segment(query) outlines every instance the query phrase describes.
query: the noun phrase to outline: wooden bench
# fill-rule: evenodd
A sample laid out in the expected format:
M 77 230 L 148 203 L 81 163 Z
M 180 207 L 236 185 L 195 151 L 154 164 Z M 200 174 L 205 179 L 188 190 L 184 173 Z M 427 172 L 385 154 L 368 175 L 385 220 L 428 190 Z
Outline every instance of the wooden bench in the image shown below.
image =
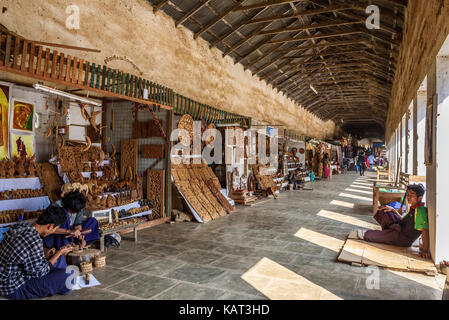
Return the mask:
M 382 179 L 387 179 L 385 180 L 390 181 L 391 179 L 391 169 L 392 165 L 390 163 L 388 166 L 388 170 L 376 169 L 377 171 L 377 181 L 380 181 Z

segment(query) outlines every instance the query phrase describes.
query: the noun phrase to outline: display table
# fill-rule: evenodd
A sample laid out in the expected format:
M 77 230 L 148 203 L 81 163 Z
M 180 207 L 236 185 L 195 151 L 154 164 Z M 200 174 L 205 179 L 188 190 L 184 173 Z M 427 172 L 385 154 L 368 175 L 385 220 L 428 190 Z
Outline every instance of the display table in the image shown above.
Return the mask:
M 139 208 L 141 207 L 138 201 L 132 203 L 116 207 L 112 207 L 107 209 L 97 210 L 91 211 L 89 215 L 90 217 L 94 217 L 99 216 L 103 217 L 107 214 L 110 217 L 112 217 L 112 210 L 119 212 L 122 210 L 128 211 L 135 208 Z M 152 210 L 151 210 L 136 214 L 132 216 L 122 218 L 118 219 L 121 220 L 138 217 L 152 214 Z M 108 222 L 112 222 L 110 218 Z
M 14 191 L 16 190 L 25 189 L 38 190 L 42 188 L 42 186 L 38 177 L 33 177 L 31 178 L 18 178 L 0 179 L 0 192 L 8 191 L 10 190 Z
M 106 230 L 104 231 L 100 230 L 100 251 L 103 252 L 105 251 L 104 243 L 104 239 L 105 235 L 106 235 L 118 232 L 123 230 L 130 229 L 130 228 L 133 229 L 134 237 L 134 242 L 137 242 L 138 238 L 137 237 L 137 227 L 145 223 L 146 222 L 142 222 L 137 224 L 132 224 L 119 227 L 112 229 Z
M 47 208 L 50 204 L 50 201 L 47 195 L 42 197 L 30 198 L 18 199 L 4 200 L 0 201 L 0 210 L 2 211 L 13 210 L 24 209 L 25 212 L 29 212 L 43 210 Z

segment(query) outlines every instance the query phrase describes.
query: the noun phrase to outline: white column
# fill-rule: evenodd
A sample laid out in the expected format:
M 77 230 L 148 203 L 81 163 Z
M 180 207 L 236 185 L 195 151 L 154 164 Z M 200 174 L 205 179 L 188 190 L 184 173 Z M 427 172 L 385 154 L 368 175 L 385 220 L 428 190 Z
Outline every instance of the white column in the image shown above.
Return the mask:
M 426 196 L 426 204 L 428 209 L 430 244 L 430 248 L 433 259 L 436 261 L 436 175 L 435 154 L 435 150 L 432 151 L 433 164 L 427 164 L 426 169 L 426 185 L 427 189 Z M 432 117 L 434 113 L 430 107 L 434 97 L 437 93 L 436 60 L 435 59 L 427 75 L 427 97 L 428 105 L 426 108 L 426 117 Z M 436 136 L 433 129 L 433 134 L 425 139 L 431 139 L 435 141 Z M 426 134 L 431 131 L 427 127 L 427 120 L 426 123 Z
M 406 116 L 404 113 L 401 123 L 401 158 L 402 156 L 401 168 L 400 172 L 406 172 L 405 168 L 407 159 L 406 158 L 406 144 L 407 140 L 406 133 L 406 124 L 407 118 L 406 120 Z
M 426 111 L 427 89 L 423 91 L 418 91 L 417 96 L 417 108 L 418 106 L 417 113 L 417 175 L 422 176 L 426 176 L 426 167 L 424 163 L 425 141 L 425 133 Z
M 435 112 L 436 116 L 436 204 L 436 251 L 435 262 L 439 263 L 444 260 L 449 261 L 449 215 L 447 203 L 447 199 L 449 194 L 449 149 L 448 145 L 449 131 L 449 47 L 445 55 L 437 57 L 437 81 L 438 103 L 438 110 Z M 449 46 L 449 37 L 445 44 Z
M 413 144 L 413 100 L 409 107 L 408 112 L 406 119 L 407 123 L 407 130 L 406 135 L 407 139 L 406 144 L 406 156 L 407 160 L 406 165 L 406 172 L 410 174 L 413 174 L 413 151 L 414 153 Z
M 412 174 L 414 175 L 418 175 L 418 136 L 417 132 L 418 128 L 418 106 L 417 97 L 416 95 L 413 101 L 413 159 L 412 161 L 413 165 Z

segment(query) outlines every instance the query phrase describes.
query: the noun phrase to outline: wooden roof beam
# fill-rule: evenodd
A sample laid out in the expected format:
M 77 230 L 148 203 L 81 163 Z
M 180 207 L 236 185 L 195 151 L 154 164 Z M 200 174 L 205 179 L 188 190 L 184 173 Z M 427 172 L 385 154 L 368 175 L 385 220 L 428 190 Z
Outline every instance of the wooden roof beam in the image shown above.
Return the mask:
M 271 1 L 267 1 L 260 3 L 244 6 L 242 6 L 242 5 L 232 11 L 240 11 L 256 9 L 262 8 L 266 8 L 271 6 L 282 5 L 287 3 L 296 2 L 299 0 L 269 0 Z
M 317 15 L 330 12 L 341 11 L 354 9 L 357 7 L 354 5 L 330 5 L 332 6 L 324 7 L 319 9 L 303 10 L 293 14 L 283 15 L 279 15 L 268 17 L 253 19 L 246 24 L 254 24 L 273 21 L 278 21 L 280 20 L 296 18 L 304 16 Z
M 295 32 L 307 30 L 316 29 L 335 27 L 339 26 L 348 25 L 358 24 L 362 23 L 362 21 L 338 21 L 336 22 L 332 22 L 320 23 L 313 25 L 304 26 L 291 28 L 284 28 L 269 30 L 263 31 L 259 31 L 258 35 L 262 35 L 275 34 L 290 32 Z M 364 21 L 363 21 L 364 24 L 366 22 Z
M 184 22 L 192 16 L 197 12 L 204 6 L 212 0 L 200 0 L 200 3 L 199 3 L 188 12 L 185 15 L 175 22 L 175 25 L 176 27 Z
M 233 6 L 226 10 L 210 22 L 199 31 L 194 34 L 194 39 L 196 39 L 213 26 L 220 21 L 225 17 L 231 12 L 238 7 L 244 2 L 247 0 L 237 0 L 235 1 L 239 1 L 233 5 Z
M 169 0 L 163 0 L 158 4 L 153 6 L 153 12 L 155 13 L 162 8 L 162 6 L 166 4 Z

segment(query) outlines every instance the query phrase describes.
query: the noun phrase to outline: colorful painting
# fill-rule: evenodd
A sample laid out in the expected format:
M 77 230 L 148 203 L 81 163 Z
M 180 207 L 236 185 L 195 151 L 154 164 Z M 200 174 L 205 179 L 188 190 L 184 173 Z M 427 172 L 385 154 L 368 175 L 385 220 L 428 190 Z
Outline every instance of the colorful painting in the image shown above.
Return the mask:
M 21 134 L 11 133 L 11 140 L 12 158 L 19 157 L 17 158 L 24 157 L 31 157 L 34 153 L 34 137 L 33 135 Z
M 31 133 L 33 132 L 34 114 L 34 104 L 14 99 L 13 102 L 13 107 L 11 116 L 12 120 L 11 129 L 18 130 Z
M 11 88 L 10 86 L 0 84 L 0 160 L 2 160 L 9 157 L 9 133 L 8 122 L 10 94 Z

